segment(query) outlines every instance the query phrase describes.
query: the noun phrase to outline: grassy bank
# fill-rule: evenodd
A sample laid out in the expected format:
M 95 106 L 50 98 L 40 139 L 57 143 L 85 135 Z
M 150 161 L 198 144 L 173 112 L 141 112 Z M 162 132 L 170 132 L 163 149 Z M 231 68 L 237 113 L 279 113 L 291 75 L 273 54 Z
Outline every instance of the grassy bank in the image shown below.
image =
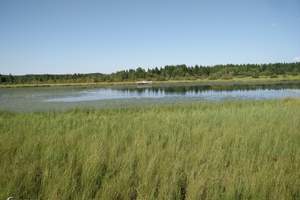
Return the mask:
M 285 76 L 278 76 L 274 78 L 260 76 L 259 78 L 246 77 L 240 78 L 235 77 L 230 79 L 215 79 L 217 80 L 206 79 L 184 80 L 185 79 L 179 80 L 157 81 L 153 81 L 153 85 L 160 85 L 181 84 L 185 83 L 189 84 L 210 85 L 230 85 L 237 84 L 241 85 L 258 84 L 269 84 L 292 83 L 300 83 L 300 75 L 291 76 L 293 75 L 287 75 Z M 34 87 L 64 87 L 68 86 L 77 87 L 94 87 L 117 86 L 121 86 L 136 85 L 136 82 L 128 81 L 122 82 L 93 82 L 71 83 L 72 82 L 66 83 L 46 83 L 24 84 L 0 84 L 0 88 L 13 88 Z
M 5 199 L 9 196 L 30 199 L 183 199 L 300 199 L 300 100 L 291 100 L 230 102 L 218 103 L 203 103 L 151 106 L 146 108 L 132 108 L 97 110 L 74 110 L 66 112 L 26 113 L 0 113 L 0 199 Z

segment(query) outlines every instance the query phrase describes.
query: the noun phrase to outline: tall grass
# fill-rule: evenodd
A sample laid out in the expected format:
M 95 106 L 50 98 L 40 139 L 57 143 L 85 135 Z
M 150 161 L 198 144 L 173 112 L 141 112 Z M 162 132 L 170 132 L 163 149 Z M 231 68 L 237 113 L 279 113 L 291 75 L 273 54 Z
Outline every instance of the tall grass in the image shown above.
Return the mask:
M 300 199 L 300 100 L 291 100 L 278 101 L 257 101 L 181 104 L 131 108 L 99 110 L 73 110 L 66 112 L 24 113 L 0 113 L 0 200 L 11 196 L 22 199 Z

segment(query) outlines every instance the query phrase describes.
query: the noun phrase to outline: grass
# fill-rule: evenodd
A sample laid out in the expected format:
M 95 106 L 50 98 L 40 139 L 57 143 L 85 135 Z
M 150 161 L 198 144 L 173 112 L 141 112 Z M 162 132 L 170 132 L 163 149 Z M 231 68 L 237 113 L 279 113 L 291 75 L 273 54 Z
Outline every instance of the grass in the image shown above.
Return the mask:
M 94 110 L 84 110 L 76 109 L 65 112 L 19 113 L 0 112 L 0 200 L 11 196 L 21 199 L 300 199 L 300 100 L 288 99 L 269 101 L 245 101 L 214 103 L 195 103 L 129 108 Z
M 212 80 L 208 78 L 203 79 L 187 80 L 177 80 L 157 81 L 153 81 L 153 85 L 176 84 L 181 83 L 179 84 L 185 83 L 209 85 L 232 84 L 241 84 L 241 85 L 245 84 L 249 85 L 250 84 L 274 84 L 290 82 L 294 82 L 298 83 L 300 80 L 300 75 L 279 75 L 273 79 L 268 76 L 262 76 L 258 78 L 246 77 L 235 77 L 228 79 L 220 79 Z M 136 85 L 136 81 L 124 81 L 122 82 L 93 82 L 71 83 L 46 83 L 24 84 L 0 84 L 0 88 L 13 88 L 34 87 L 64 87 L 68 86 L 85 87 L 96 87 L 115 86 L 119 86 Z

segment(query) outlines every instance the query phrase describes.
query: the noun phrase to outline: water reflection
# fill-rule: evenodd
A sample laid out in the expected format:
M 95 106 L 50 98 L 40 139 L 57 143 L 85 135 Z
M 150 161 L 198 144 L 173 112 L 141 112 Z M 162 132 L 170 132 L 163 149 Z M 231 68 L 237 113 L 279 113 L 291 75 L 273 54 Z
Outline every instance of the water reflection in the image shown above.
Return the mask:
M 52 102 L 78 102 L 102 100 L 117 99 L 134 99 L 147 98 L 151 99 L 156 98 L 197 98 L 200 100 L 219 100 L 231 98 L 234 99 L 268 99 L 290 97 L 296 97 L 300 96 L 300 86 L 296 84 L 287 84 L 285 85 L 282 84 L 278 85 L 250 85 L 214 86 L 209 86 L 205 85 L 197 86 L 194 85 L 190 86 L 176 86 L 154 87 L 138 87 L 116 88 L 108 88 L 88 89 L 69 95 L 61 97 L 50 98 L 45 101 Z
M 139 87 L 123 88 L 115 89 L 122 92 L 127 92 L 131 93 L 135 92 L 139 94 L 146 93 L 152 93 L 157 94 L 161 93 L 168 94 L 177 94 L 184 95 L 188 93 L 192 92 L 196 94 L 211 90 L 216 91 L 231 91 L 238 90 L 242 91 L 257 90 L 268 90 L 273 89 L 271 90 L 293 89 L 300 89 L 300 85 L 298 84 L 277 84 L 273 85 L 233 85 L 227 86 L 213 85 L 215 86 L 209 85 L 203 85 L 181 86 L 153 87 Z
M 112 107 L 138 105 L 145 105 L 161 103 L 167 103 L 189 101 L 220 101 L 228 99 L 273 99 L 291 97 L 300 97 L 300 84 L 281 84 L 277 85 L 246 85 L 220 86 L 190 85 L 186 85 L 151 87 L 147 86 L 139 87 L 135 86 L 127 87 L 88 88 L 69 87 L 45 88 L 0 88 L 0 110 L 20 111 L 23 112 L 55 110 L 62 110 L 77 107 Z

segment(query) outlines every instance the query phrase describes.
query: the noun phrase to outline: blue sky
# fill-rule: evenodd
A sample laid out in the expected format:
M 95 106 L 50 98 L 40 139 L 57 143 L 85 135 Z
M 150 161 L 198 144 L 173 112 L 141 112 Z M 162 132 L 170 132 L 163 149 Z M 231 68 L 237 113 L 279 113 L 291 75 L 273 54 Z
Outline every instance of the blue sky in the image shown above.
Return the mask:
M 79 73 L 100 72 L 107 73 L 127 68 L 164 66 L 168 64 L 207 65 L 235 63 L 255 63 L 288 62 L 300 61 L 300 0 L 200 0 L 196 1 L 182 0 L 79 0 L 0 0 L 0 73 L 4 74 L 55 73 Z

